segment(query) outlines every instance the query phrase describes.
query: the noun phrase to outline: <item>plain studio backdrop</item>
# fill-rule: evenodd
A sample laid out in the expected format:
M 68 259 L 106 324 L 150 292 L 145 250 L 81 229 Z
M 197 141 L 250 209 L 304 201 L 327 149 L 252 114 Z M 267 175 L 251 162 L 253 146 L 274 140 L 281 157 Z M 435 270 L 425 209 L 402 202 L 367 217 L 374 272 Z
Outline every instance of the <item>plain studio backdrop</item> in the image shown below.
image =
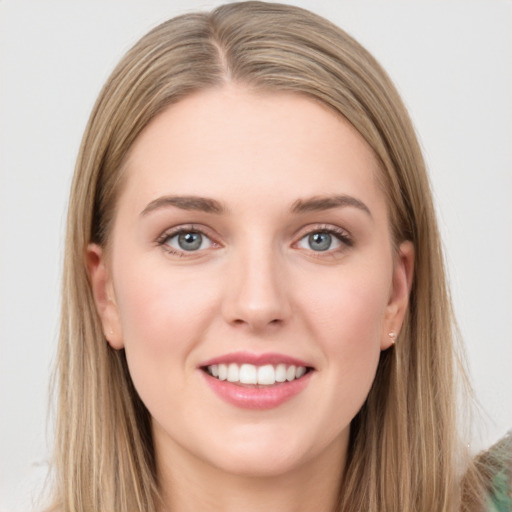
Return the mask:
M 67 197 L 78 146 L 90 111 L 103 82 L 125 51 L 150 28 L 170 17 L 186 11 L 211 8 L 221 2 L 195 1 L 27 1 L 0 1 L 0 341 L 0 511 L 6 512 L 31 510 L 33 490 L 43 485 L 51 441 L 51 427 L 47 427 L 49 377 L 58 335 L 60 278 Z M 473 384 L 484 413 L 474 420 L 474 450 L 490 445 L 512 427 L 512 15 L 512 2 L 496 0 L 386 1 L 336 0 L 326 1 L 305 0 L 293 2 L 329 18 L 358 39 L 380 60 L 395 82 L 413 118 L 430 170 L 444 243 L 455 307 L 466 346 Z

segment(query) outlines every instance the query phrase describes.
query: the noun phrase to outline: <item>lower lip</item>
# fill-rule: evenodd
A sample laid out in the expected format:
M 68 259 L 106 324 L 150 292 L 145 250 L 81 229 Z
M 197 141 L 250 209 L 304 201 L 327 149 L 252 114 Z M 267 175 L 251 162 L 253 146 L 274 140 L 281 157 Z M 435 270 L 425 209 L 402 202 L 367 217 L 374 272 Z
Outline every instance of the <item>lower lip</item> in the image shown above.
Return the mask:
M 217 395 L 226 402 L 239 408 L 250 409 L 271 409 L 277 407 L 291 399 L 303 391 L 309 382 L 313 371 L 307 373 L 302 377 L 290 382 L 279 383 L 272 386 L 259 388 L 253 387 L 246 387 L 226 381 L 222 381 L 201 370 L 208 384 Z

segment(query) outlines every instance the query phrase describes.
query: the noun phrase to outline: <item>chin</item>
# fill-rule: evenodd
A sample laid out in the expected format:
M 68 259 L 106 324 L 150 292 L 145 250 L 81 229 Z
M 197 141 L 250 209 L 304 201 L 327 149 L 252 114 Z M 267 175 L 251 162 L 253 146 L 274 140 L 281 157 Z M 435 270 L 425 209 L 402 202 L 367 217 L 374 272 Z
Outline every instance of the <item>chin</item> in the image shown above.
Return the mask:
M 318 439 L 322 436 L 304 435 L 293 436 L 291 428 L 284 429 L 274 428 L 269 432 L 255 431 L 242 437 L 232 436 L 230 441 L 219 443 L 218 450 L 211 450 L 209 456 L 211 464 L 227 473 L 244 477 L 263 478 L 284 476 L 300 471 L 304 466 L 312 464 L 316 460 L 322 460 L 326 454 L 332 455 L 332 451 L 340 448 L 340 461 L 341 459 L 341 452 L 346 446 L 343 439 Z M 219 457 L 211 457 L 217 453 Z
M 274 450 L 271 452 L 245 453 L 230 454 L 222 460 L 218 467 L 225 472 L 242 477 L 253 478 L 273 478 L 290 474 L 298 470 L 302 465 L 306 463 L 298 454 L 292 454 L 287 451 L 278 451 Z

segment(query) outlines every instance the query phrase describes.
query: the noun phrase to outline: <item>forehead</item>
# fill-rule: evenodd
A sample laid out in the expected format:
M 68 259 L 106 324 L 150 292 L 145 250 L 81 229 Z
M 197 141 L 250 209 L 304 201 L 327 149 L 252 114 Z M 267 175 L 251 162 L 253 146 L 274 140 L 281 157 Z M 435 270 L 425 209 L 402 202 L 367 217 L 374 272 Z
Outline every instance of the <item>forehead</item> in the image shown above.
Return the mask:
M 253 92 L 239 86 L 228 85 L 222 88 L 202 91 L 191 96 L 170 107 L 152 121 L 134 143 L 125 166 L 126 178 L 124 195 L 129 195 L 132 206 L 142 207 L 158 195 L 175 193 L 232 199 L 263 198 L 271 192 L 291 201 L 298 197 L 331 194 L 333 186 L 340 186 L 340 193 L 366 196 L 368 200 L 380 199 L 376 177 L 380 168 L 372 150 L 354 128 L 341 116 L 315 101 L 299 94 L 274 92 L 270 93 Z

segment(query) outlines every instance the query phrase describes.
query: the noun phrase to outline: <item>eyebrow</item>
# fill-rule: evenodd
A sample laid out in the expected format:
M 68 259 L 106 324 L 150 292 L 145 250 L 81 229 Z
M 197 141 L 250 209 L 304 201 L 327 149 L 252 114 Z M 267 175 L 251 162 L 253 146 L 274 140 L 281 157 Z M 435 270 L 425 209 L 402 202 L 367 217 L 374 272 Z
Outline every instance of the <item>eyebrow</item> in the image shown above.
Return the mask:
M 214 199 L 197 196 L 162 196 L 150 202 L 141 213 L 142 217 L 158 209 L 170 207 L 176 207 L 183 210 L 200 211 L 207 213 L 222 214 L 226 212 L 226 208 L 218 201 Z M 343 195 L 335 195 L 331 196 L 316 196 L 305 199 L 299 199 L 294 202 L 290 209 L 292 213 L 303 213 L 328 210 L 328 209 L 344 207 L 354 207 L 366 213 L 372 218 L 370 209 L 361 201 L 353 196 Z
M 372 215 L 370 210 L 367 205 L 360 200 L 352 196 L 344 195 L 334 195 L 330 196 L 317 196 L 306 199 L 299 199 L 293 203 L 291 211 L 294 213 L 302 213 L 327 210 L 327 209 L 343 207 L 354 207 L 366 213 L 372 218 Z
M 221 214 L 225 212 L 225 209 L 220 202 L 213 199 L 195 196 L 162 196 L 150 202 L 141 213 L 142 217 L 155 210 L 171 206 L 186 210 L 200 211 L 208 213 Z

